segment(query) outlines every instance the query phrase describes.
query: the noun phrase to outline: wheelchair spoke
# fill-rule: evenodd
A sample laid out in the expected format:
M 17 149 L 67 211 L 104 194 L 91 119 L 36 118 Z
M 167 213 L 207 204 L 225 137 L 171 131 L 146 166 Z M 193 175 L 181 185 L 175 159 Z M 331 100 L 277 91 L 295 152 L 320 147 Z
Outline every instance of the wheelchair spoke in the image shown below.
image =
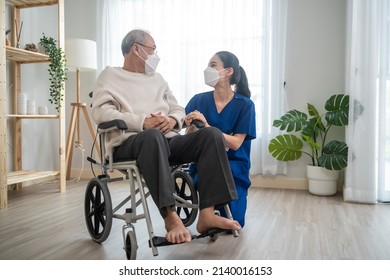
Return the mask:
M 191 211 L 193 211 L 189 209 L 191 208 L 181 207 L 177 207 L 177 210 L 176 211 L 179 216 L 180 216 L 181 212 L 183 211 L 185 216 L 187 216 L 187 218 L 190 214 Z
M 93 210 L 94 214 L 94 223 L 95 227 L 94 228 L 95 234 L 98 234 L 99 232 L 100 226 L 99 219 L 100 221 L 99 209 L 101 197 L 100 188 L 99 190 L 97 186 L 95 189 L 96 193 L 95 196 L 95 200 L 93 204 L 94 208 Z
M 94 205 L 96 200 L 94 195 L 92 191 L 88 193 L 87 192 L 88 197 L 92 204 L 93 205 Z
M 182 197 L 184 196 L 185 192 L 185 186 L 186 184 L 184 180 L 183 180 L 180 185 L 179 187 L 180 193 L 178 194 Z
M 104 227 L 106 222 L 106 216 L 104 211 L 105 207 L 105 203 L 103 202 L 99 207 L 97 212 L 96 215 L 101 225 Z
M 183 180 L 182 179 L 181 184 L 178 184 L 177 181 L 175 182 L 176 188 L 176 193 L 182 198 L 186 200 L 191 200 L 191 196 L 185 194 L 187 183 Z
M 183 210 L 187 217 L 190 215 L 190 209 L 188 208 L 183 208 Z

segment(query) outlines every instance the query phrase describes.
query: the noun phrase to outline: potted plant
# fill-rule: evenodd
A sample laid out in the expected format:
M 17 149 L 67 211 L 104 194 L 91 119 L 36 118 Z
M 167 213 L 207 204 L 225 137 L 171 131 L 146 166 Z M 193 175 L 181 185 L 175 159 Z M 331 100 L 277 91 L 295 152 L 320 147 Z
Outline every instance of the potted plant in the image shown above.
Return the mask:
M 323 195 L 334 195 L 337 191 L 337 181 L 339 171 L 346 167 L 348 163 L 348 147 L 346 143 L 338 140 L 327 141 L 327 137 L 330 130 L 334 125 L 340 127 L 348 125 L 349 119 L 349 95 L 345 94 L 334 94 L 325 103 L 325 113 L 321 115 L 313 105 L 308 103 L 307 106 L 309 116 L 303 112 L 295 109 L 289 111 L 279 119 L 273 121 L 273 126 L 285 131 L 288 133 L 277 136 L 271 140 L 268 147 L 269 151 L 273 157 L 280 161 L 291 161 L 298 160 L 303 154 L 308 155 L 311 159 L 311 165 L 307 165 L 307 174 L 309 181 L 309 190 L 312 194 Z M 354 118 L 359 117 L 363 111 L 363 106 L 357 101 L 354 102 Z M 309 151 L 303 149 L 306 142 Z
M 63 91 L 67 77 L 66 57 L 64 52 L 61 48 L 57 46 L 57 42 L 54 38 L 45 36 L 44 33 L 39 42 L 44 49 L 46 54 L 50 57 L 50 62 L 48 70 L 50 77 L 50 95 L 49 102 L 55 105 L 58 112 L 60 111 L 61 106 L 61 102 L 63 99 Z

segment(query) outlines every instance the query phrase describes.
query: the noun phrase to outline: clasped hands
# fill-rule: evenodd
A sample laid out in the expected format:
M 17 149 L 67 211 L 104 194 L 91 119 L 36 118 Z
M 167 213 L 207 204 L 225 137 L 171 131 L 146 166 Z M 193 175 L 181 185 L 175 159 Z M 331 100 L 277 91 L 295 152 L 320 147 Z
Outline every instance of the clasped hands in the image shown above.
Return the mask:
M 149 118 L 148 116 L 145 120 L 143 126 L 144 130 L 152 128 L 155 128 L 159 130 L 164 134 L 168 133 L 170 131 L 176 126 L 177 122 L 174 118 L 162 115 L 160 111 L 159 113 L 152 113 Z M 196 110 L 187 115 L 183 120 L 186 126 L 190 126 L 191 124 L 194 120 L 198 120 L 204 123 L 206 125 L 204 126 L 209 126 L 203 114 Z
M 159 113 L 152 113 L 149 118 L 148 116 L 145 120 L 143 126 L 144 130 L 152 128 L 155 128 L 159 130 L 164 134 L 168 133 L 170 131 L 175 127 L 177 122 L 174 118 L 162 115 L 159 111 Z

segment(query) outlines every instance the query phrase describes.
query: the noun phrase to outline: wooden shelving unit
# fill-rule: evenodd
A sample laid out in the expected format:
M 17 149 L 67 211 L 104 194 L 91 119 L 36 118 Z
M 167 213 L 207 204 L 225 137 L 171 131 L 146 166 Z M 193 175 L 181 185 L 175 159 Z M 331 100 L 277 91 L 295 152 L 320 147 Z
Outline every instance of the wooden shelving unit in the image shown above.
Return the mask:
M 12 5 L 13 20 L 20 23 L 20 10 L 35 7 L 54 5 L 58 5 L 58 39 L 59 47 L 64 48 L 64 0 L 0 0 L 1 27 L 0 36 L 0 98 L 0 208 L 6 208 L 8 203 L 8 186 L 13 185 L 17 188 L 21 188 L 21 183 L 36 180 L 58 178 L 59 182 L 59 192 L 66 192 L 65 131 L 65 111 L 64 100 L 61 105 L 62 110 L 56 115 L 21 115 L 15 114 L 17 101 L 16 98 L 21 90 L 20 86 L 22 77 L 20 68 L 22 64 L 35 63 L 48 63 L 50 60 L 47 55 L 10 46 L 5 46 L 5 6 L 7 3 Z M 22 136 L 22 121 L 27 121 L 33 119 L 51 119 L 58 122 L 58 139 L 59 143 L 58 164 L 58 170 L 22 170 Z M 6 60 L 11 61 L 14 65 L 12 74 L 14 81 L 13 92 L 12 92 L 14 108 L 12 112 L 6 114 L 6 99 L 7 95 L 6 88 Z M 14 154 L 8 156 L 6 149 L 7 119 L 13 119 L 15 125 L 14 129 L 15 133 Z M 13 157 L 15 170 L 11 172 L 7 171 L 6 165 L 7 157 Z M 12 42 L 16 42 L 16 33 L 12 33 Z

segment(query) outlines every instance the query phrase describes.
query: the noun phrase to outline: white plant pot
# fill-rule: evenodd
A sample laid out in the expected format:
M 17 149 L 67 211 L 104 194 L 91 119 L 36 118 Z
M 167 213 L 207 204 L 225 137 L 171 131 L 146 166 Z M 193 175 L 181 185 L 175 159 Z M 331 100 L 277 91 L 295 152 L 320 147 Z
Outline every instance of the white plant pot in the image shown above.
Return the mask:
M 337 194 L 337 181 L 339 177 L 339 171 L 335 170 L 329 170 L 322 167 L 317 166 L 307 165 L 307 175 L 309 186 L 309 191 L 311 194 L 323 196 L 329 196 Z

